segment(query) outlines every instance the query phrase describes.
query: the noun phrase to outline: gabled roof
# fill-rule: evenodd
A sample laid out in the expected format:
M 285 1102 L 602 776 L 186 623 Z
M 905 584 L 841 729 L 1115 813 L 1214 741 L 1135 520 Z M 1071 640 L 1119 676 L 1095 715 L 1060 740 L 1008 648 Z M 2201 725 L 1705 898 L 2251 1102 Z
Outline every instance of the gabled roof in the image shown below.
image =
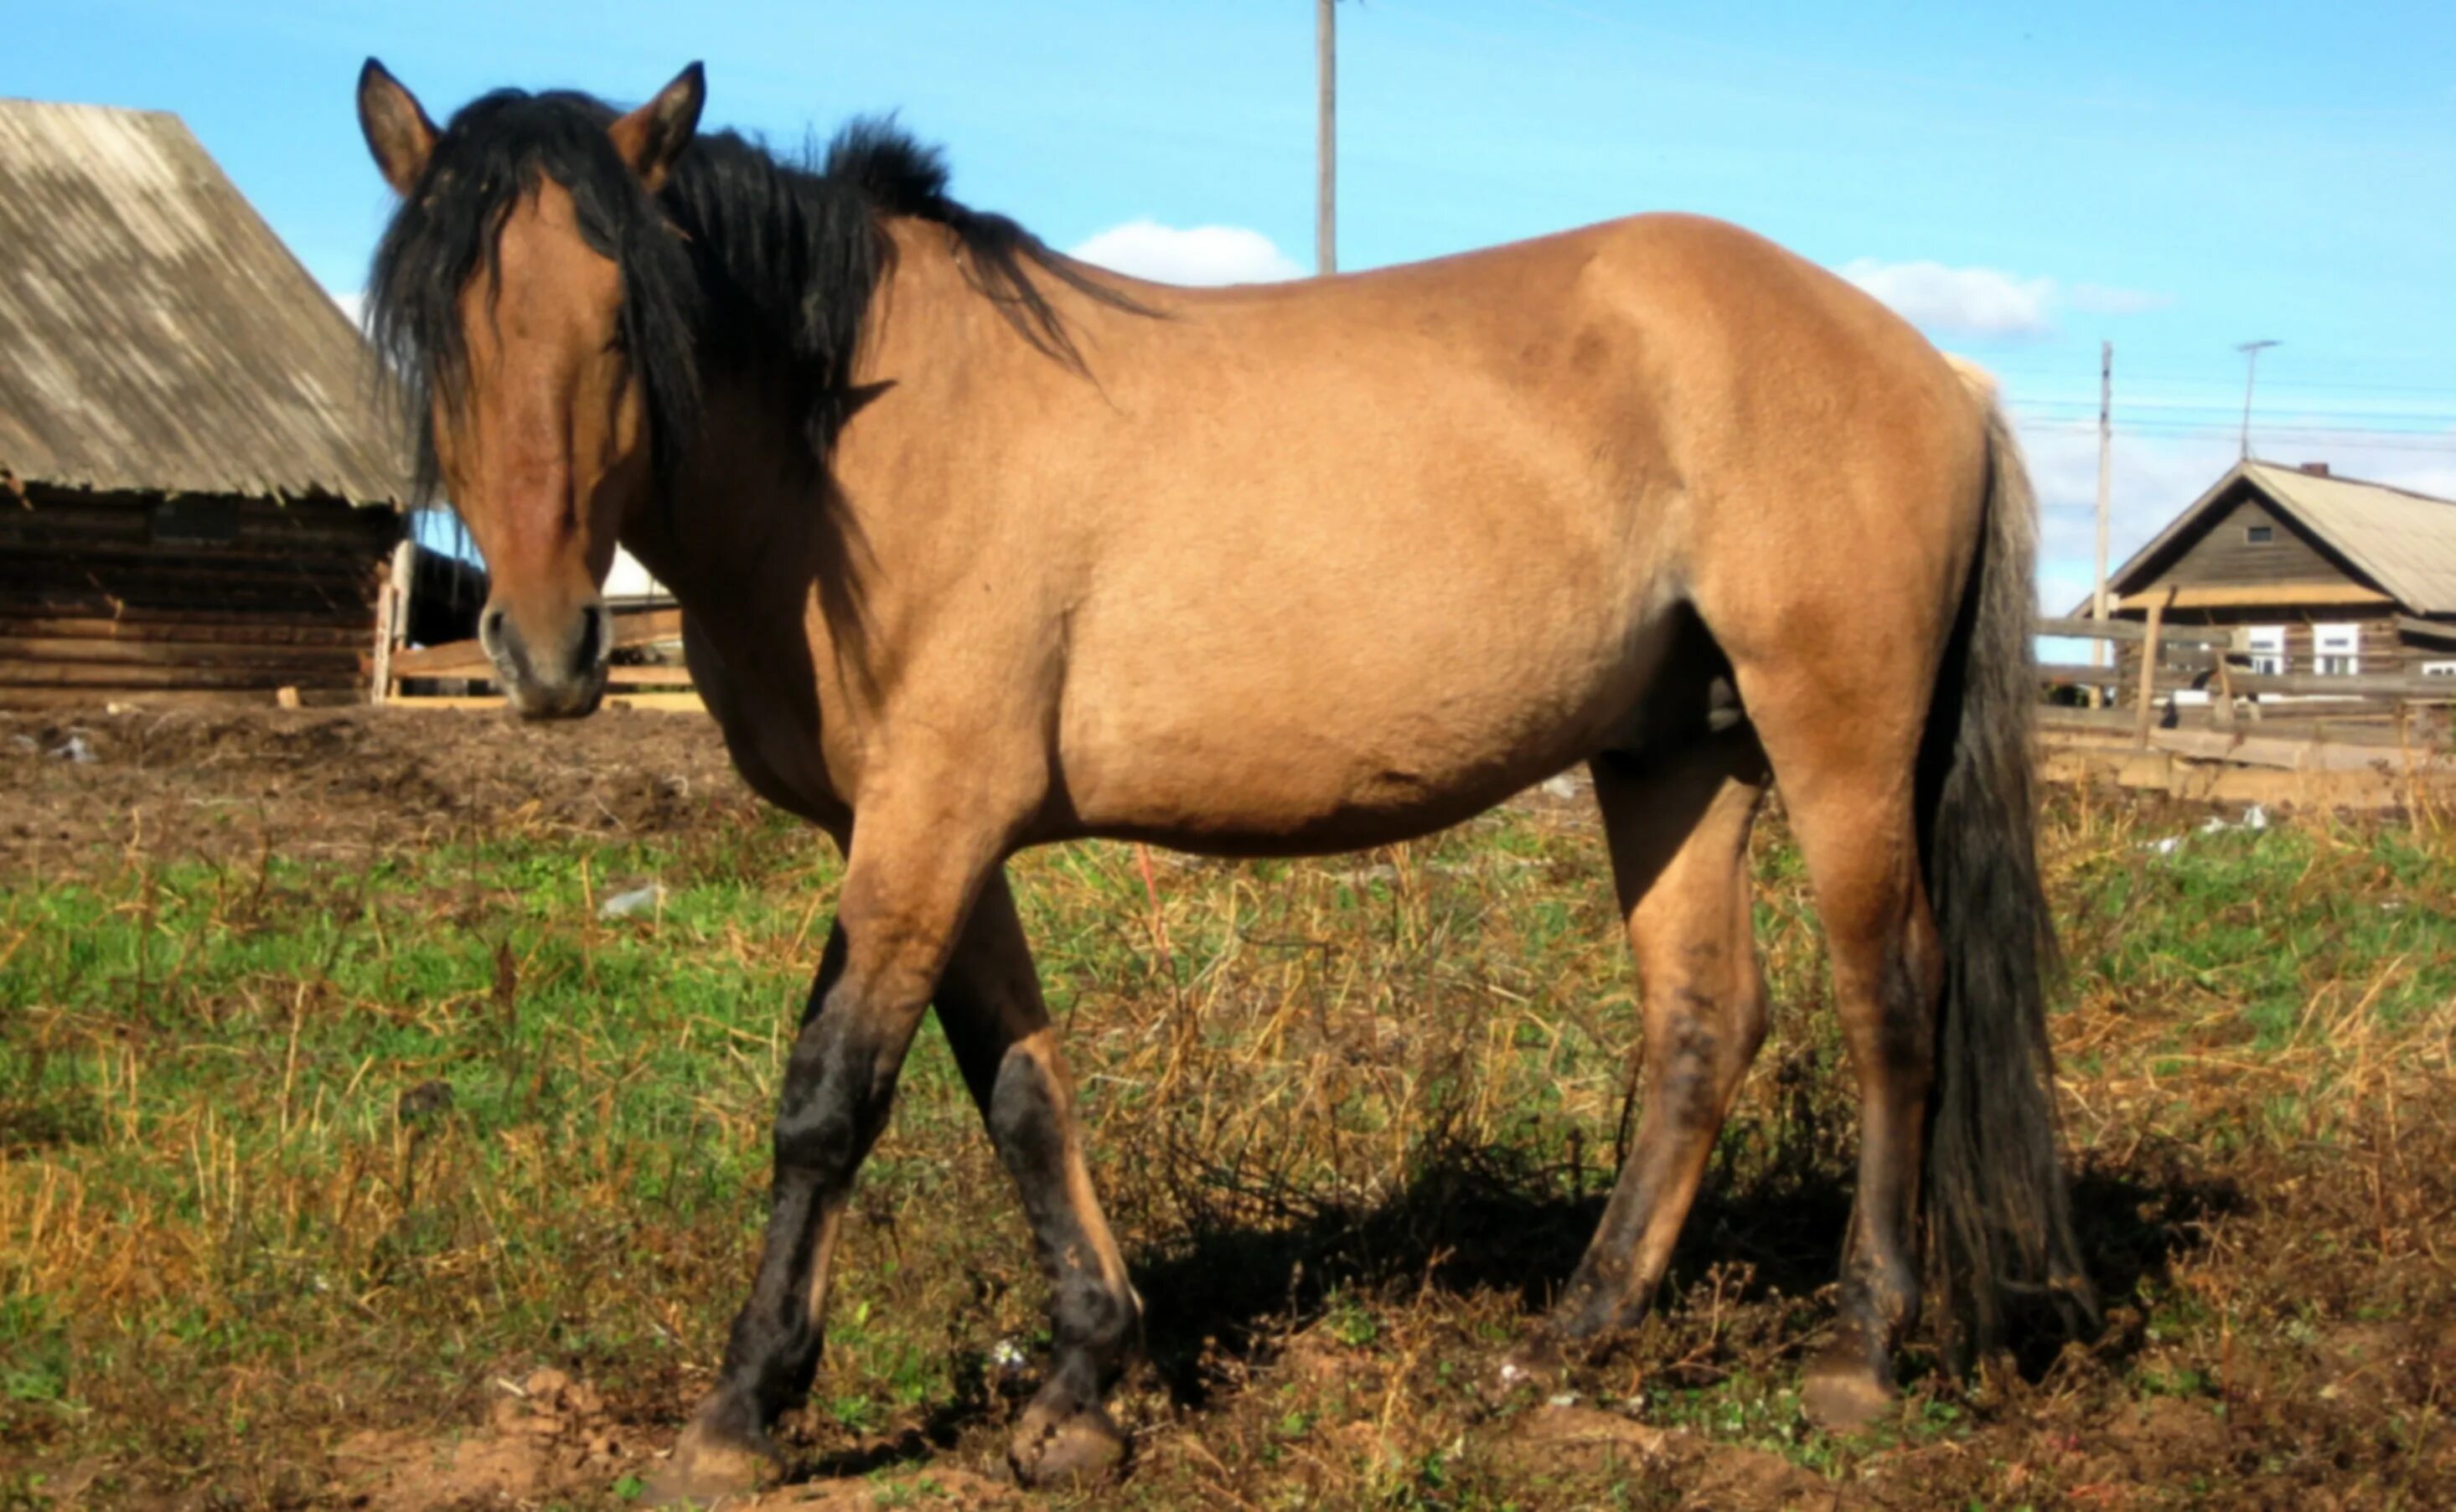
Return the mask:
M 2163 562 L 2177 546 L 2187 541 L 2216 511 L 2233 500 L 2238 482 L 2247 483 L 2410 612 L 2426 615 L 2456 614 L 2456 502 L 2374 482 L 2317 474 L 2248 460 L 2231 469 L 2110 577 L 2110 587 L 2118 592 L 2137 591 L 2145 568 Z
M 359 503 L 399 503 L 407 497 L 406 470 L 391 419 L 370 392 L 367 349 L 344 315 L 266 225 L 175 115 L 95 107 L 0 99 L 0 468 L 25 481 L 97 489 L 282 496 L 332 495 Z

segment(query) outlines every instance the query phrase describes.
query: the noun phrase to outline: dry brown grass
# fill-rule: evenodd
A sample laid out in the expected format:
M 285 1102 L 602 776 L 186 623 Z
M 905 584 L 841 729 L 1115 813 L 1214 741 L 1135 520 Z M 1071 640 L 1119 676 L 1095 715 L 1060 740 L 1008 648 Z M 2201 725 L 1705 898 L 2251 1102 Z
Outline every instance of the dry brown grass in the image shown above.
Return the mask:
M 1960 1383 L 1914 1366 L 1900 1420 L 1867 1440 L 1827 1440 L 1797 1416 L 1796 1361 L 1817 1336 L 1847 1202 L 1852 1105 L 1802 877 L 1776 823 L 1759 839 L 1760 937 L 1780 1009 L 1657 1317 L 1561 1406 L 1486 1400 L 1491 1365 L 1576 1259 L 1631 1123 L 1635 1005 L 1584 805 L 1534 800 L 1435 841 L 1321 863 L 1223 867 L 1093 845 L 1028 857 L 1018 884 L 1093 1125 L 1098 1176 L 1152 1310 L 1153 1368 L 1127 1395 L 1137 1462 L 1104 1505 L 2148 1505 L 2170 1502 L 2434 1505 L 2456 1471 L 2446 1418 L 2456 1377 L 2456 1126 L 2446 1096 L 2456 1028 L 2456 841 L 2439 817 L 2199 835 L 2202 814 L 2085 793 L 2058 800 L 2047 857 L 2074 968 L 2057 1026 L 2087 1250 L 2111 1307 L 2098 1340 Z M 755 811 L 704 757 L 611 739 L 557 761 L 581 796 L 465 800 L 461 767 L 499 766 L 514 735 L 473 723 L 420 763 L 379 728 L 351 747 L 405 768 L 366 800 L 266 801 L 298 774 L 234 731 L 173 785 L 179 801 L 263 818 L 123 828 L 0 880 L 0 1502 L 130 1503 L 617 1503 L 703 1383 L 748 1258 L 769 1090 L 835 872 L 813 842 Z M 1003 1500 L 992 1477 L 1042 1327 L 1019 1220 L 944 1052 L 926 1036 L 856 1204 L 821 1394 L 793 1434 L 806 1476 L 867 1478 L 829 1494 L 924 1505 Z M 105 762 L 21 768 L 46 803 L 127 781 Z M 655 916 L 604 921 L 595 903 L 646 875 L 667 889 Z

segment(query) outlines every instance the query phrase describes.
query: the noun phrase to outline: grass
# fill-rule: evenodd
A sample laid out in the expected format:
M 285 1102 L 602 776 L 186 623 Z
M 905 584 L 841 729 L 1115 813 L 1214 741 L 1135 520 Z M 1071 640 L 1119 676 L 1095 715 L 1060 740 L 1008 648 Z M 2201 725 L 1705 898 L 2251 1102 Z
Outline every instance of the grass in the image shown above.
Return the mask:
M 1668 1438 L 1540 1450 L 1535 1408 L 1487 1403 L 1480 1382 L 1577 1256 L 1628 1129 L 1636 1009 L 1595 837 L 1583 814 L 1523 807 L 1372 856 L 1236 867 L 1157 858 L 1156 908 L 1126 848 L 1062 847 L 1017 862 L 1018 889 L 1084 1098 L 1099 1181 L 1152 1308 L 1153 1372 L 1126 1394 L 1141 1463 L 1115 1497 L 1127 1505 L 1639 1506 L 1892 1484 L 1897 1502 L 1946 1505 L 2281 1495 L 2296 1485 L 2419 1505 L 2449 1463 L 2451 1131 L 2443 1097 L 2456 1021 L 2456 840 L 2425 822 L 2189 832 L 2198 819 L 2086 796 L 2057 803 L 2049 857 L 2072 968 L 2058 1024 L 2089 1250 L 2113 1311 L 2096 1343 L 1966 1384 L 1917 1371 L 1900 1420 L 1865 1440 L 1828 1440 L 1798 1416 L 1796 1364 L 1820 1326 L 1848 1191 L 1852 1100 L 1799 864 L 1775 823 L 1759 839 L 1759 933 L 1779 1010 L 1656 1319 L 1578 1382 L 1586 1408 Z M 332 1502 L 372 1436 L 451 1445 L 495 1422 L 547 1365 L 599 1395 L 556 1421 L 573 1455 L 534 1494 L 620 1506 L 706 1377 L 756 1238 L 771 1091 L 838 872 L 822 842 L 741 802 L 715 823 L 609 842 L 509 816 L 349 858 L 125 850 L 0 882 L 0 1504 L 42 1504 L 72 1481 L 112 1499 L 215 1495 L 234 1504 Z M 880 1505 L 933 1505 L 951 1467 L 988 1467 L 1046 1336 L 1021 1223 L 935 1030 L 926 1029 L 854 1205 L 819 1394 L 794 1440 L 812 1468 L 874 1476 Z M 602 900 L 645 880 L 663 889 L 650 912 L 602 919 Z

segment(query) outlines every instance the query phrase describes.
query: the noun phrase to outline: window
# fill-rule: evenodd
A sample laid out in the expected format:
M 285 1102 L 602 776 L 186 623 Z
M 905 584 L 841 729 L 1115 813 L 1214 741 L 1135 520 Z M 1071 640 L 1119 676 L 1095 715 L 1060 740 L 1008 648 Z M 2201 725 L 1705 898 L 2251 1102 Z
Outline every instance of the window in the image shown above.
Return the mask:
M 2456 680 L 2456 660 L 2442 660 L 2423 663 L 2420 666 L 2421 675 L 2428 677 L 2445 677 Z
M 2274 538 L 2274 526 L 2267 524 L 2254 524 L 2245 527 L 2245 538 L 2248 544 L 2266 544 L 2272 542 Z
M 2322 675 L 2351 676 L 2360 672 L 2361 627 L 2357 623 L 2314 625 L 2315 669 Z
M 2244 633 L 2244 648 L 2249 654 L 2249 671 L 2256 674 L 2282 675 L 2286 671 L 2285 640 L 2286 628 L 2282 625 L 2256 625 L 2246 627 Z

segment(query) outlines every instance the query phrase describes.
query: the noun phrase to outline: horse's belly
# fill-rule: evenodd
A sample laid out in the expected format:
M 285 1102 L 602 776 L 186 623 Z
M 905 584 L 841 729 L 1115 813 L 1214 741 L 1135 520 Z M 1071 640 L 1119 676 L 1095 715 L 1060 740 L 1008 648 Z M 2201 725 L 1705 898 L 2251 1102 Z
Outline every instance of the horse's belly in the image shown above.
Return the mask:
M 1621 635 L 1566 634 L 1491 637 L 1472 660 L 1447 645 L 1421 656 L 1336 654 L 1325 628 L 1316 657 L 1288 659 L 1274 670 L 1191 659 L 1173 682 L 1123 690 L 1107 707 L 1071 695 L 1063 752 L 1065 787 L 1083 830 L 1222 854 L 1308 853 L 1354 848 L 1413 837 L 1464 819 L 1613 744 L 1658 670 L 1675 629 L 1668 614 Z

